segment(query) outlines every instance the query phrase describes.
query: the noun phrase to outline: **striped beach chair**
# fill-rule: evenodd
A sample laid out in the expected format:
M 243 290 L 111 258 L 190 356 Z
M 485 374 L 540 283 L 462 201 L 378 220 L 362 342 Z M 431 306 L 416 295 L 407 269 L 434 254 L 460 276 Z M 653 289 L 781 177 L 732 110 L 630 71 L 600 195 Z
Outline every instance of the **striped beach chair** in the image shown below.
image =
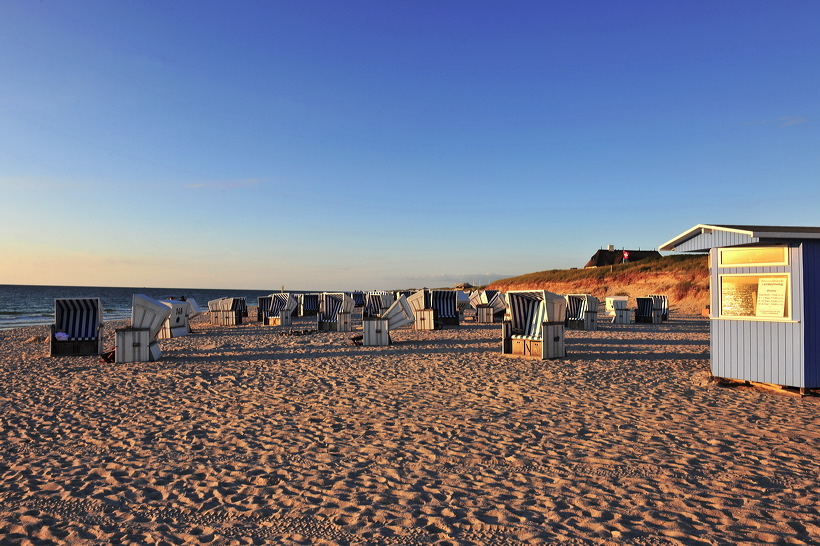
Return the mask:
M 99 298 L 57 298 L 55 302 L 55 321 L 51 329 L 51 356 L 92 355 L 103 353 L 103 310 Z
M 589 330 L 597 330 L 597 315 L 599 302 L 597 298 L 587 294 L 569 294 L 565 296 L 567 303 L 567 317 L 565 323 L 570 329 Z
M 279 319 L 280 324 L 290 323 L 290 318 L 297 305 L 296 297 L 292 294 L 288 293 L 277 293 L 275 294 L 271 294 L 271 303 L 268 312 L 268 317 L 270 318 Z
M 353 298 L 349 295 L 345 293 L 322 293 L 319 297 L 319 311 L 317 315 L 317 329 L 343 332 L 352 331 L 351 313 L 355 304 Z
M 435 313 L 434 317 L 436 321 L 443 325 L 459 325 L 458 298 L 457 290 L 431 290 L 431 307 Z
M 653 305 L 655 310 L 660 310 L 661 314 L 661 320 L 665 321 L 668 320 L 669 310 L 668 299 L 668 295 L 660 295 L 655 294 L 647 296 L 653 299 Z
M 364 307 L 365 303 L 365 293 L 361 291 L 354 291 L 350 293 L 350 295 L 354 302 L 354 308 L 360 308 Z
M 271 303 L 272 296 L 268 295 L 269 296 L 262 296 L 258 297 L 257 316 L 257 321 L 261 322 L 266 324 Z
M 363 318 L 378 317 L 394 302 L 393 297 L 390 293 L 383 291 L 373 291 L 366 294 L 365 304 L 363 308 Z
M 319 294 L 302 294 L 298 296 L 299 308 L 298 316 L 313 316 L 319 313 Z
M 526 356 L 536 356 L 544 359 L 562 357 L 566 355 L 564 347 L 564 323 L 566 316 L 566 301 L 564 297 L 542 290 L 535 291 L 510 291 L 505 294 L 510 312 L 510 320 L 502 322 L 502 353 Z
M 635 323 L 647 323 L 651 324 L 660 322 L 660 309 L 658 309 L 656 313 L 654 298 L 650 297 L 638 297 L 636 300 L 637 305 L 635 317 Z
M 225 326 L 233 326 L 242 324 L 242 319 L 247 313 L 247 309 L 244 298 L 226 297 L 208 301 L 208 306 L 212 325 Z M 246 313 L 243 316 L 243 307 Z

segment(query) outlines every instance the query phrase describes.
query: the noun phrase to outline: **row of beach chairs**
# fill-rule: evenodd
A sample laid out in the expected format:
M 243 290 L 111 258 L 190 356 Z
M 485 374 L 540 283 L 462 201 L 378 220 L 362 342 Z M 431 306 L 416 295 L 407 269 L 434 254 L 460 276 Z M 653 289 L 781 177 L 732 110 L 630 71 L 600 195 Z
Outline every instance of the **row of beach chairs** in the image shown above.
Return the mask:
M 363 295 L 362 314 L 365 344 L 390 343 L 389 330 L 413 324 L 418 330 L 428 330 L 448 325 L 458 325 L 460 316 L 468 304 L 477 309 L 477 322 L 493 322 L 502 314 L 502 352 L 547 358 L 564 357 L 563 340 L 564 327 L 591 330 L 597 329 L 598 299 L 586 294 L 558 295 L 542 290 L 500 292 L 494 291 L 474 292 L 469 298 L 459 299 L 459 291 L 422 289 L 407 296 L 403 293 L 397 299 L 389 292 L 374 292 Z M 176 337 L 190 332 L 190 319 L 202 312 L 193 299 L 175 298 L 159 301 L 137 294 L 132 301 L 132 327 L 117 333 L 118 362 L 159 359 L 158 339 Z M 101 354 L 103 335 L 102 306 L 98 298 L 55 299 L 55 322 L 52 327 L 51 356 Z M 317 330 L 348 332 L 352 330 L 351 313 L 355 306 L 355 298 L 351 294 L 339 292 L 297 296 L 289 293 L 278 293 L 259 298 L 258 318 L 268 325 L 290 325 L 292 315 L 298 307 L 301 312 L 316 307 Z M 212 325 L 238 326 L 247 314 L 245 298 L 220 298 L 207 302 Z M 668 319 L 668 299 L 664 294 L 637 298 L 636 323 L 657 323 Z M 629 323 L 626 297 L 607 297 L 607 312 L 611 313 L 614 323 Z

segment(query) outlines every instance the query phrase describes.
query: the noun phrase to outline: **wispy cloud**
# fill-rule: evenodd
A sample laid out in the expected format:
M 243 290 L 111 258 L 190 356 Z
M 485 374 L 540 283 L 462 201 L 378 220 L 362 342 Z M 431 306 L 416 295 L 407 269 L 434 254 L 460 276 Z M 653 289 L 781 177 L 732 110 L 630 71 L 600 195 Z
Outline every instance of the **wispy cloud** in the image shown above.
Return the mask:
M 746 123 L 747 126 L 765 125 L 783 127 L 788 127 L 807 123 L 810 119 L 800 116 L 783 116 L 779 118 L 770 120 L 757 121 Z
M 794 116 L 786 116 L 779 118 L 776 122 L 782 127 L 786 127 L 790 126 L 797 125 L 808 122 L 808 119 L 804 117 Z
M 187 184 L 186 188 L 191 189 L 215 189 L 224 190 L 235 189 L 252 188 L 261 185 L 264 181 L 260 179 L 245 179 L 244 180 L 214 181 Z

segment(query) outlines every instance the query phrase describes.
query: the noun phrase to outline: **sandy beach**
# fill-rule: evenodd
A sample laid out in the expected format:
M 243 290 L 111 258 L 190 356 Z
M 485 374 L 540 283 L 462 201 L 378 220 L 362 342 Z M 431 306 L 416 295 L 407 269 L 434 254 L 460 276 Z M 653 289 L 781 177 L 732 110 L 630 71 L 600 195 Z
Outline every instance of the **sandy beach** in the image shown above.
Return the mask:
M 723 386 L 709 381 L 709 320 L 675 314 L 662 325 L 602 325 L 597 332 L 566 331 L 568 358 L 546 361 L 500 354 L 500 325 L 465 325 L 438 331 L 397 330 L 392 347 L 354 347 L 347 332 L 286 336 L 287 328 L 262 326 L 253 320 L 239 327 L 214 327 L 197 318 L 193 335 L 162 341 L 163 359 L 152 363 L 106 364 L 97 357 L 49 358 L 46 326 L 0 332 L 0 541 L 20 543 L 409 544 L 529 544 L 559 542 L 574 544 L 637 544 L 816 543 L 820 538 L 820 397 L 757 386 Z M 106 324 L 109 347 L 121 322 Z M 294 328 L 312 328 L 313 320 L 295 319 Z

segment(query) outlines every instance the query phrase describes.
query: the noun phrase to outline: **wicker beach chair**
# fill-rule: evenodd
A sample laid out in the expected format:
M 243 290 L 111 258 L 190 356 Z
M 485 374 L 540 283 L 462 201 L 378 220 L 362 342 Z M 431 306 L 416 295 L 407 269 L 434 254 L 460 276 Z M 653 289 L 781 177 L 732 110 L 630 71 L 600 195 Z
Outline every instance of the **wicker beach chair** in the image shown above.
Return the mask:
M 351 313 L 354 307 L 354 301 L 352 297 L 345 293 L 322 293 L 319 297 L 319 311 L 317 315 L 317 330 L 326 330 L 344 332 L 352 331 Z
M 543 290 L 535 291 L 509 291 L 506 295 L 510 310 L 510 320 L 502 322 L 502 353 L 509 354 L 539 357 L 543 359 L 566 357 L 564 342 L 564 323 L 566 316 L 566 298 Z
M 60 298 L 55 300 L 55 321 L 51 328 L 50 355 L 57 356 L 94 355 L 103 353 L 103 330 L 104 326 L 102 305 L 98 298 Z

